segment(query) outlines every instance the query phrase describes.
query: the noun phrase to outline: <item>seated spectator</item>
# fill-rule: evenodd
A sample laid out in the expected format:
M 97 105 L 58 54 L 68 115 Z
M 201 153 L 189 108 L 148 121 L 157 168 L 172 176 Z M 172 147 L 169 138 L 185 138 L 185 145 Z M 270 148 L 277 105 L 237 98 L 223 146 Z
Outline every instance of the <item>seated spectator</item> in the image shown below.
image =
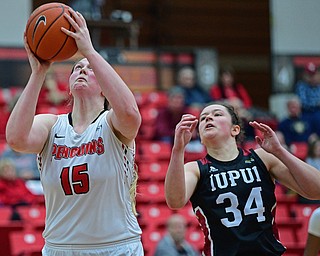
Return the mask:
M 0 161 L 0 202 L 2 205 L 14 207 L 21 205 L 30 205 L 37 202 L 37 198 L 36 195 L 32 194 L 28 188 L 27 188 L 24 180 L 16 176 L 16 170 L 12 160 L 3 157 Z
M 286 144 L 290 147 L 293 142 L 307 142 L 316 136 L 312 121 L 309 116 L 307 116 L 302 113 L 300 99 L 294 96 L 287 101 L 287 107 L 288 117 L 282 120 L 278 124 L 278 129 L 283 135 L 285 139 Z
M 210 95 L 213 100 L 217 101 L 236 98 L 240 99 L 243 103 L 243 106 L 247 109 L 248 109 L 253 106 L 252 105 L 252 101 L 250 96 L 245 87 L 240 83 L 235 80 L 235 73 L 234 69 L 230 66 L 225 66 L 227 67 L 222 68 L 219 73 L 219 80 L 217 84 L 212 86 L 209 91 Z
M 320 251 L 320 207 L 313 212 L 309 220 L 308 229 L 308 234 L 305 248 L 304 252 L 304 256 L 318 256 Z
M 167 220 L 167 233 L 159 242 L 156 249 L 154 256 L 162 256 L 166 255 L 175 256 L 183 255 L 188 256 L 200 256 L 200 253 L 193 248 L 185 239 L 186 231 L 187 227 L 186 222 L 183 216 L 178 214 L 174 214 Z
M 249 122 L 254 120 L 253 116 L 250 111 L 246 108 L 245 108 L 243 103 L 241 99 L 237 98 L 233 98 L 226 100 L 226 102 L 231 105 L 238 114 L 239 118 L 241 118 L 242 125 L 244 130 L 244 140 L 247 141 L 254 141 L 255 137 L 255 132 L 252 126 L 249 125 Z
M 36 158 L 36 154 L 26 154 L 14 151 L 7 144 L 7 146 L 1 156 L 1 159 L 4 158 L 10 159 L 13 163 L 15 167 L 16 171 L 18 177 L 26 180 L 33 179 L 39 179 L 40 175 L 37 165 Z
M 316 139 L 309 143 L 308 150 L 308 154 L 305 161 L 309 164 L 313 166 L 319 170 L 320 172 L 320 139 Z
M 181 87 L 184 90 L 185 94 L 185 102 L 186 106 L 199 105 L 203 106 L 204 104 L 208 103 L 212 100 L 208 93 L 201 87 L 197 84 L 195 70 L 190 67 L 183 67 L 178 71 L 177 80 L 177 86 Z
M 164 141 L 171 143 L 173 142 L 174 134 L 176 125 L 180 120 L 183 114 L 187 113 L 187 108 L 185 105 L 185 94 L 183 89 L 174 85 L 168 92 L 168 102 L 166 107 L 160 108 L 158 112 L 156 125 L 155 130 L 155 134 L 154 139 Z
M 305 162 L 316 168 L 320 171 L 320 138 L 319 140 L 318 138 L 313 140 L 308 143 L 308 151 L 307 156 L 305 160 Z M 320 204 L 320 200 L 310 200 L 303 197 L 299 195 L 298 198 L 299 203 L 306 204 Z
M 305 67 L 301 79 L 298 80 L 295 86 L 296 95 L 299 97 L 301 103 L 302 109 L 302 114 L 307 115 L 314 120 L 320 120 L 320 72 L 318 67 L 314 63 L 310 62 Z
M 39 97 L 39 101 L 38 101 L 40 105 L 46 105 L 53 106 L 66 105 L 68 101 L 69 97 L 67 93 L 66 94 L 67 90 L 68 92 L 67 83 L 60 82 L 56 74 L 52 71 L 47 74 L 43 87 L 41 89 Z

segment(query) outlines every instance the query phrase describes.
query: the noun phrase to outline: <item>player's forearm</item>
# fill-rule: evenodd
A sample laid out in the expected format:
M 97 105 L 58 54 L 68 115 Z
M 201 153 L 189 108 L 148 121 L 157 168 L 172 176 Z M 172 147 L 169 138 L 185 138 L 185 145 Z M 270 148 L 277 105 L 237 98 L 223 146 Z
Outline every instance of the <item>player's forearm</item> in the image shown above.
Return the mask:
M 140 125 L 140 115 L 136 101 L 133 94 L 126 84 L 120 76 L 108 62 L 98 53 L 94 52 L 87 57 L 105 96 L 111 105 L 112 108 L 116 114 L 120 122 L 123 121 L 125 125 L 132 122 L 136 122 L 138 128 Z
M 185 205 L 186 191 L 185 183 L 184 164 L 184 150 L 177 150 L 173 149 L 165 180 L 165 191 L 166 201 L 169 207 L 173 209 L 177 209 L 182 207 Z
M 8 143 L 13 147 L 17 146 L 25 141 L 30 134 L 31 129 L 35 115 L 37 102 L 41 87 L 44 81 L 45 75 L 31 75 L 28 82 L 26 86 L 14 107 L 10 115 L 6 128 L 6 138 Z
M 287 167 L 290 171 L 296 182 L 300 188 L 303 193 L 302 196 L 311 199 L 320 199 L 320 171 L 304 162 L 293 155 L 289 152 L 284 149 L 277 153 L 276 157 L 282 161 Z

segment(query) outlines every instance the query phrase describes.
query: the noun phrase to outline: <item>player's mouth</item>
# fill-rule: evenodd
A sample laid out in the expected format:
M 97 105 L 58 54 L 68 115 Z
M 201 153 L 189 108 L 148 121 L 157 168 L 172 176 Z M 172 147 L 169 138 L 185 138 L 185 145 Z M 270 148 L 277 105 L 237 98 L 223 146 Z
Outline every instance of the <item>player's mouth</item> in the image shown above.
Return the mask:
M 205 129 L 210 129 L 215 127 L 213 124 L 209 123 L 207 125 L 206 123 Z
M 88 81 L 84 78 L 82 77 L 80 77 L 76 79 L 76 82 L 86 82 Z

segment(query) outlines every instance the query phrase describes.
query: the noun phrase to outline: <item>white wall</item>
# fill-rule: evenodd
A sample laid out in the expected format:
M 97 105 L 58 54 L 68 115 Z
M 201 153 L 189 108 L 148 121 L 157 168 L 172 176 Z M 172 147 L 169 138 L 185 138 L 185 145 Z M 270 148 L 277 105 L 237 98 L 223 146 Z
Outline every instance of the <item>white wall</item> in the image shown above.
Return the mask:
M 1 0 L 0 17 L 0 47 L 18 47 L 23 46 L 23 33 L 25 29 L 26 24 L 32 9 L 32 0 Z
M 273 54 L 300 54 L 298 55 L 307 54 L 320 54 L 320 0 L 270 0 L 270 12 L 272 50 Z

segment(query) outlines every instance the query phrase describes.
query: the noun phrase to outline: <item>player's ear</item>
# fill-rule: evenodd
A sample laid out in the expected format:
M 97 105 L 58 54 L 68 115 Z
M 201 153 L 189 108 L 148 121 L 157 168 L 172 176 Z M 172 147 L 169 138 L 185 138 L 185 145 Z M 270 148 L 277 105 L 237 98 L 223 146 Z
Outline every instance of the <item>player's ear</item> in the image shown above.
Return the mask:
M 241 128 L 239 125 L 233 125 L 231 129 L 231 132 L 233 136 L 236 136 L 240 134 Z

